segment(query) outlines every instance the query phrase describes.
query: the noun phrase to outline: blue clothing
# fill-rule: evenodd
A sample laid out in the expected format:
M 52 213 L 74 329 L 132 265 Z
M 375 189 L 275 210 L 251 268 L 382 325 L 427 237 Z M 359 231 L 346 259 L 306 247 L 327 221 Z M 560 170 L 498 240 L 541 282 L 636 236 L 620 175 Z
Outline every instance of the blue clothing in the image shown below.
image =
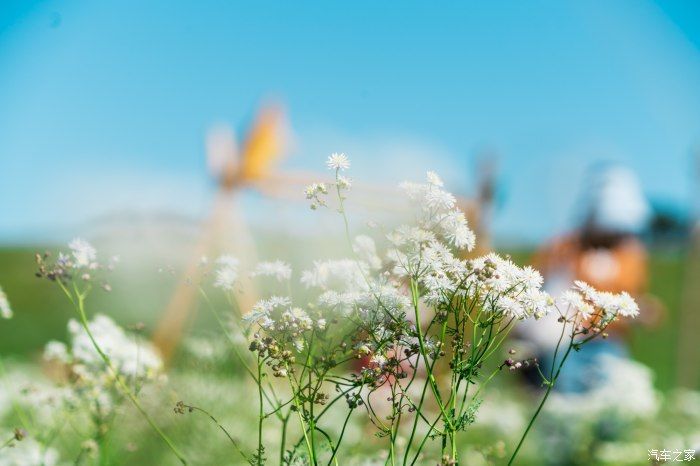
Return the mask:
M 607 355 L 624 358 L 628 358 L 628 352 L 621 342 L 613 339 L 595 339 L 586 344 L 581 351 L 572 350 L 568 357 L 556 382 L 554 390 L 563 393 L 585 393 L 600 383 L 607 376 L 601 372 L 599 358 L 603 355 Z M 552 366 L 553 351 L 540 357 L 540 368 L 546 377 L 550 377 L 549 371 Z M 563 354 L 561 347 L 557 359 L 557 365 L 561 360 Z

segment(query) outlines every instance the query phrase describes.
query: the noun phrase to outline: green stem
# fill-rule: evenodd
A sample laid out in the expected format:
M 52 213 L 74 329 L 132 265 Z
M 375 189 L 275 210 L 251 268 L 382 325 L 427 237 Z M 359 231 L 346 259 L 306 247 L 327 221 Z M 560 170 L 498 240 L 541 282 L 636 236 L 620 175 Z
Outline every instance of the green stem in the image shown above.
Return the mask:
M 309 416 L 310 442 L 313 455 L 312 458 L 312 465 L 316 466 L 317 462 L 315 446 L 315 442 L 316 420 L 314 416 L 314 406 L 316 394 L 316 390 L 313 389 L 312 382 L 312 371 L 310 368 L 311 358 L 311 354 L 313 346 L 314 336 L 313 331 L 308 348 L 306 365 L 309 367 L 308 376 L 308 384 Z
M 508 463 L 508 466 L 512 465 L 519 451 L 523 444 L 526 437 L 533 425 L 536 419 L 540 413 L 548 397 L 551 392 L 560 373 L 563 365 L 570 353 L 570 352 L 573 347 L 573 341 L 569 346 L 560 363 L 555 374 L 550 375 L 550 381 L 547 385 L 547 389 L 545 394 L 536 411 L 530 421 L 510 459 Z
M 422 407 L 424 403 L 428 385 L 430 382 L 427 377 L 423 386 L 419 403 L 415 410 L 416 415 L 413 424 L 407 445 L 404 453 L 403 466 L 406 466 L 415 435 L 419 419 L 422 415 Z M 426 372 L 431 374 L 437 360 L 433 360 L 430 366 L 426 365 Z M 447 324 L 445 321 L 442 326 L 441 337 L 442 342 L 445 337 Z M 429 430 L 426 437 L 427 438 L 433 430 L 435 423 L 434 423 Z M 422 442 L 419 446 L 418 454 L 426 442 Z M 414 372 L 418 370 L 418 361 L 417 363 Z M 429 421 L 425 421 L 429 424 Z
M 263 462 L 263 447 L 262 442 L 263 426 L 264 414 L 263 391 L 262 384 L 263 383 L 258 383 L 258 397 L 259 407 L 258 430 L 258 453 L 257 457 L 258 465 L 262 466 Z M 258 354 L 258 361 L 257 368 L 258 380 L 262 382 L 262 363 Z
M 336 456 L 344 435 L 347 425 L 353 410 L 349 410 L 342 427 L 337 444 L 333 450 L 332 455 L 328 463 L 328 466 L 331 466 L 335 458 L 336 465 L 337 461 Z
M 438 416 L 432 424 L 431 424 L 427 434 L 424 436 L 417 450 L 411 463 L 411 466 L 412 466 L 416 463 L 424 446 L 430 436 L 430 433 L 434 430 L 436 425 L 442 417 L 439 414 Z
M 450 417 L 445 410 L 442 400 L 435 378 L 433 374 L 432 367 L 429 363 L 428 356 L 425 349 L 424 339 L 421 327 L 419 306 L 418 301 L 418 290 L 416 281 L 412 278 L 411 281 L 411 290 L 416 322 L 416 327 L 420 350 L 422 356 L 428 372 L 427 377 L 430 383 L 430 386 L 444 420 L 448 427 L 451 428 L 452 424 Z
M 284 458 L 286 442 L 288 423 L 290 416 L 291 412 L 290 411 L 282 420 L 281 442 L 280 449 L 280 455 L 279 453 L 280 461 L 281 466 L 284 462 Z
M 172 452 L 184 466 L 187 464 L 185 457 L 175 446 L 168 436 L 164 433 L 143 407 L 126 383 L 122 379 L 114 367 L 108 355 L 104 352 L 95 339 L 89 327 L 86 314 L 84 308 L 84 296 L 76 291 L 76 294 L 78 299 L 77 303 L 71 298 L 76 306 L 82 325 L 86 332 L 93 346 L 107 367 L 113 375 L 117 384 L 148 423 L 167 445 Z M 70 297 L 70 293 L 60 281 L 58 282 L 64 290 Z
M 310 460 L 315 461 L 312 447 L 307 434 L 307 428 L 301 411 L 302 407 L 300 406 L 298 397 L 294 387 L 293 380 L 291 374 L 288 377 L 292 393 L 295 410 L 297 413 L 300 423 L 303 435 L 303 438 L 306 444 L 307 450 L 309 454 Z
M 187 405 L 183 405 L 189 409 L 198 411 L 209 417 L 212 422 L 225 434 L 231 443 L 246 461 L 249 461 L 249 459 L 245 453 L 243 452 L 238 443 L 231 435 L 228 431 L 212 414 L 205 410 L 199 407 L 195 406 Z

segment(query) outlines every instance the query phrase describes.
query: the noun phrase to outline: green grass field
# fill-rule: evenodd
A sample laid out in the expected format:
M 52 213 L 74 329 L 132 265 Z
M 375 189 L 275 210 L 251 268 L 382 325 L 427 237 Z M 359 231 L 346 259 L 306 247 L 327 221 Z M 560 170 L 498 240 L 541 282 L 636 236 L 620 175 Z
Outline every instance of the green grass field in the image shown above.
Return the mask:
M 0 249 L 0 283 L 7 294 L 15 311 L 15 317 L 9 321 L 2 322 L 0 326 L 0 353 L 19 358 L 33 358 L 38 356 L 45 343 L 51 339 L 64 339 L 67 320 L 73 316 L 71 308 L 59 289 L 35 277 L 34 248 L 16 248 L 12 249 Z M 667 390 L 675 385 L 677 366 L 678 315 L 681 302 L 684 265 L 682 253 L 657 253 L 651 254 L 651 273 L 650 292 L 663 302 L 668 311 L 664 321 L 656 329 L 635 328 L 631 337 L 630 346 L 634 358 L 655 370 L 657 388 Z M 114 276 L 112 293 L 95 292 L 91 297 L 90 309 L 94 312 L 102 312 L 111 315 L 123 324 L 144 322 L 147 329 L 152 329 L 159 313 L 165 306 L 176 281 L 171 273 L 158 273 L 157 267 L 129 269 L 129 264 L 125 261 L 120 266 L 120 273 Z M 523 264 L 528 262 L 531 251 L 509 251 L 516 262 Z
M 156 396 L 144 397 L 150 404 L 148 409 L 195 464 L 235 464 L 235 453 L 205 417 L 172 415 L 172 407 L 181 398 L 214 410 L 217 416 L 238 436 L 243 436 L 255 418 L 255 403 L 240 403 L 240 394 L 255 388 L 243 379 L 244 370 L 234 359 L 228 357 L 204 364 L 183 352 L 175 361 L 169 376 L 169 387 Z M 0 282 L 7 294 L 15 311 L 14 319 L 0 322 L 0 353 L 8 363 L 30 362 L 38 363 L 44 345 L 51 339 L 66 340 L 66 322 L 75 314 L 58 287 L 35 277 L 34 248 L 0 249 Z M 178 280 L 181 263 L 162 263 L 164 256 L 133 254 L 124 258 L 110 280 L 113 290 L 110 294 L 97 289 L 90 295 L 87 306 L 91 314 L 99 312 L 108 314 L 124 326 L 138 322 L 146 323 L 146 332 L 152 331 Z M 630 347 L 633 357 L 654 370 L 656 387 L 672 397 L 678 368 L 677 355 L 678 320 L 683 284 L 684 254 L 654 252 L 651 256 L 651 293 L 664 303 L 668 311 L 665 319 L 655 330 L 636 326 L 631 334 Z M 115 422 L 112 437 L 100 450 L 107 460 L 105 464 L 146 464 L 155 460 L 159 464 L 175 464 L 174 458 L 133 409 L 126 405 Z M 530 438 L 520 465 L 542 465 L 540 451 L 556 452 L 548 442 L 554 428 L 541 421 Z M 517 441 L 517 431 L 493 431 L 487 426 L 470 432 L 462 446 L 467 454 L 477 447 L 492 446 L 497 440 Z M 501 401 L 510 401 L 529 415 L 534 408 L 534 392 L 520 383 L 508 388 L 508 382 L 495 386 L 503 391 Z M 350 455 L 367 453 L 382 448 L 382 440 L 371 435 L 369 426 L 359 422 L 351 427 L 355 440 Z M 303 265 L 303 253 L 318 245 L 300 244 L 298 248 L 290 248 L 288 243 L 268 240 L 265 252 Z M 191 321 L 192 332 L 201 336 L 220 334 L 209 314 L 202 309 Z M 56 445 L 66 458 L 76 457 L 80 437 L 69 433 Z M 631 437 L 640 436 L 647 442 L 655 441 L 655 428 L 641 422 Z M 634 456 L 640 460 L 629 464 L 646 464 L 646 445 L 633 444 Z M 533 251 L 506 251 L 520 264 L 528 263 Z M 591 438 L 574 436 L 585 449 L 596 444 L 590 431 L 580 430 Z M 133 451 L 124 454 L 122 446 L 134 444 L 134 438 L 142 439 Z M 37 378 L 42 365 L 15 365 L 21 368 L 32 367 Z M 249 452 L 255 446 L 252 437 L 243 437 Z M 268 432 L 278 428 L 269 423 Z M 488 411 L 479 413 L 488 419 Z M 674 425 L 674 432 L 684 430 Z M 586 462 L 577 464 L 604 464 Z M 367 434 L 363 441 L 357 440 Z

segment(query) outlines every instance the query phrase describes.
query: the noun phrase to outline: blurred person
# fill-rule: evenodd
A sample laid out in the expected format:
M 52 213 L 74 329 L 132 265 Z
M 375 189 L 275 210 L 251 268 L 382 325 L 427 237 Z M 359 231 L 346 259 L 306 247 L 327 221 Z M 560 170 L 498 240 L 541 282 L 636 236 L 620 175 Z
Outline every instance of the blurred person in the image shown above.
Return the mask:
M 579 218 L 579 226 L 575 231 L 555 238 L 535 254 L 534 265 L 542 273 L 547 291 L 554 296 L 558 296 L 576 280 L 581 280 L 600 290 L 616 293 L 626 291 L 638 300 L 645 293 L 648 279 L 648 254 L 639 236 L 646 228 L 650 214 L 650 207 L 633 172 L 625 167 L 614 165 L 595 167 L 587 178 L 579 204 L 582 214 Z M 558 390 L 566 392 L 586 391 L 600 379 L 595 373 L 596 361 L 603 354 L 621 357 L 627 357 L 627 351 L 624 341 L 629 331 L 629 323 L 620 321 L 612 324 L 608 329 L 609 338 L 596 340 L 585 352 L 570 354 L 568 362 L 557 383 Z M 561 324 L 557 321 L 558 315 L 554 313 L 545 318 L 546 325 L 532 325 L 525 321 L 518 328 L 519 335 L 532 346 L 544 369 L 549 370 L 553 353 L 561 334 Z M 655 320 L 659 313 L 648 311 L 646 307 L 640 315 L 640 319 Z M 540 376 L 536 372 L 531 374 L 533 382 L 539 384 Z

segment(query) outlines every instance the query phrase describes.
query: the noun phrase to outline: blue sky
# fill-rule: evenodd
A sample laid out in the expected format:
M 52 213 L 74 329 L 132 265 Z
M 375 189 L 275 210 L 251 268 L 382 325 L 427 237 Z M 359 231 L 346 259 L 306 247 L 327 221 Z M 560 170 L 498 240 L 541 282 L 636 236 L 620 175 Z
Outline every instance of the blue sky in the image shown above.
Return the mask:
M 501 202 L 493 223 L 500 238 L 539 240 L 569 226 L 582 175 L 591 164 L 602 159 L 623 162 L 636 170 L 649 197 L 688 206 L 692 199 L 690 149 L 700 143 L 700 3 L 695 1 L 525 2 L 350 2 L 114 1 L 39 1 L 3 2 L 0 8 L 0 241 L 13 242 L 47 239 L 55 232 L 73 231 L 96 217 L 125 209 L 150 209 L 200 215 L 211 193 L 204 167 L 202 135 L 210 124 L 223 121 L 241 125 L 261 100 L 275 95 L 287 106 L 296 143 L 286 165 L 314 168 L 332 151 L 346 151 L 354 162 L 355 177 L 394 181 L 435 168 L 444 173 L 452 189 L 468 195 L 473 188 L 470 174 L 476 150 L 486 146 L 499 152 Z

